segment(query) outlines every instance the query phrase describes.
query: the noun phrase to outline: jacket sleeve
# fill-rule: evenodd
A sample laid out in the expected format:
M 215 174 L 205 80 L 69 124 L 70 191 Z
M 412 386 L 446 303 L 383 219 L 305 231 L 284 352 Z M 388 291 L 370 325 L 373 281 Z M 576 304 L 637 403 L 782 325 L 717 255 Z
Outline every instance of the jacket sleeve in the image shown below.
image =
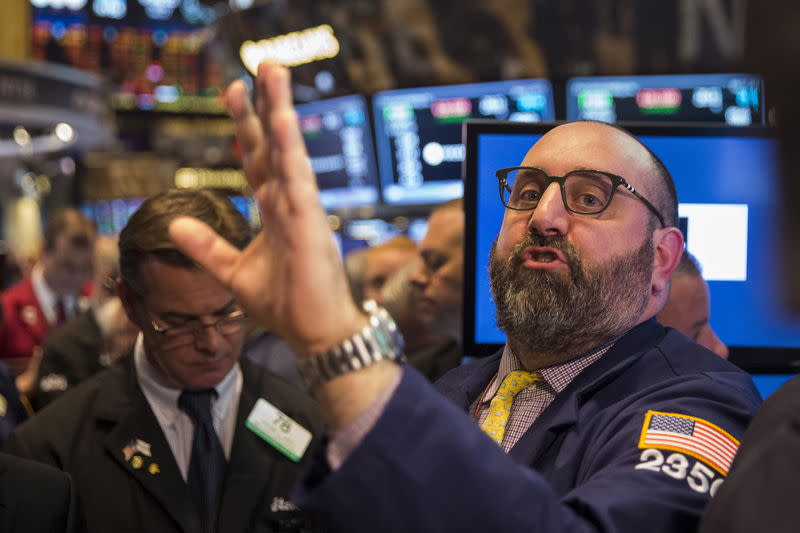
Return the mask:
M 709 496 L 711 482 L 706 467 L 694 467 L 693 458 L 673 459 L 666 473 L 660 469 L 672 452 L 662 452 L 658 471 L 641 467 L 643 450 L 637 446 L 647 410 L 633 400 L 614 417 L 615 423 L 603 424 L 606 432 L 590 433 L 587 440 L 595 439 L 579 459 L 581 468 L 573 488 L 560 495 L 543 476 L 502 452 L 467 416 L 427 384 L 415 371 L 406 368 L 400 385 L 377 424 L 337 472 L 328 472 L 320 460 L 296 494 L 299 504 L 314 515 L 330 531 L 367 532 L 378 531 L 421 531 L 618 532 L 639 530 L 646 524 L 649 531 L 694 531 Z M 742 432 L 751 410 L 732 396 L 715 404 L 721 412 L 717 422 L 735 424 Z M 663 400 L 652 406 L 661 409 L 679 409 L 680 405 L 670 405 L 670 393 L 663 393 Z M 693 478 L 694 490 L 687 479 L 694 470 Z M 726 403 L 735 404 L 728 414 Z

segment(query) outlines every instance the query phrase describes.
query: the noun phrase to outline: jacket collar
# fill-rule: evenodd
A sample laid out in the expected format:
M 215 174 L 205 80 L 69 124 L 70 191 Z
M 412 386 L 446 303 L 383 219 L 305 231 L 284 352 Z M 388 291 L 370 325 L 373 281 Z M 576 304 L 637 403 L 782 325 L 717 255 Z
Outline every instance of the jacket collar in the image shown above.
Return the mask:
M 591 394 L 630 366 L 646 351 L 662 339 L 667 330 L 652 318 L 635 327 L 617 341 L 611 349 L 577 376 L 554 400 L 534 422 L 508 454 L 526 464 L 531 464 L 531 458 L 539 457 L 552 445 L 559 433 L 576 422 L 580 407 Z
M 114 424 L 106 439 L 105 448 L 118 464 L 158 501 L 184 531 L 200 531 L 200 524 L 179 469 L 164 435 L 137 382 L 132 352 L 109 369 L 110 377 L 104 381 L 93 409 L 94 419 Z M 265 381 L 267 374 L 258 370 L 243 357 L 240 361 L 243 375 L 243 382 L 237 417 L 237 421 L 218 519 L 220 530 L 243 531 L 249 529 L 253 511 L 264 497 L 265 487 L 270 483 L 276 463 L 275 454 L 265 453 L 267 444 L 244 425 L 256 402 L 269 388 Z M 138 452 L 141 463 L 129 456 L 126 461 L 125 448 L 138 439 L 150 445 L 150 458 Z M 267 397 L 269 401 L 290 416 L 295 417 L 295 411 L 288 399 Z M 151 471 L 154 462 L 157 466 L 157 474 Z

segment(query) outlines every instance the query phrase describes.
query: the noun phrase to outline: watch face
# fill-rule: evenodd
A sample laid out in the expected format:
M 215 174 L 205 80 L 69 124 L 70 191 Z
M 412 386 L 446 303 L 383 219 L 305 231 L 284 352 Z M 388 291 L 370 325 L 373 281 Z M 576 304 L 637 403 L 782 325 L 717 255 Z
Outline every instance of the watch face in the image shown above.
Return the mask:
M 402 338 L 394 321 L 385 309 L 380 307 L 373 301 L 365 302 L 364 307 L 370 314 L 370 325 L 341 343 L 326 351 L 301 358 L 298 362 L 299 372 L 308 386 L 312 387 L 338 376 L 373 364 L 381 360 L 390 360 L 400 362 L 404 359 Z

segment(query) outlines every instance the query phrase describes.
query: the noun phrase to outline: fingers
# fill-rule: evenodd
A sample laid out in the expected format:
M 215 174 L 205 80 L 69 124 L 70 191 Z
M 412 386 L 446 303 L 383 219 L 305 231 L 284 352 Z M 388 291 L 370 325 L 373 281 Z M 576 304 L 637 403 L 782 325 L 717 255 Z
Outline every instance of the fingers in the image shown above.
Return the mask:
M 308 156 L 293 103 L 289 70 L 281 65 L 265 60 L 259 66 L 255 87 L 258 94 L 255 111 L 249 99 L 243 82 L 233 82 L 226 93 L 226 102 L 229 112 L 236 123 L 237 133 L 245 154 L 244 164 L 247 178 L 253 191 L 257 191 L 262 184 L 276 179 L 287 194 L 286 199 L 292 208 L 300 208 L 317 203 L 318 195 L 315 177 Z
M 241 252 L 217 234 L 209 226 L 198 220 L 186 217 L 178 217 L 170 223 L 169 230 L 170 236 L 178 248 L 188 257 L 208 271 L 221 283 L 231 289 L 231 282 L 239 256 Z
M 257 190 L 266 180 L 269 174 L 269 162 L 266 155 L 268 148 L 268 140 L 265 136 L 258 117 L 254 111 L 245 84 L 241 81 L 234 81 L 226 92 L 225 102 L 229 113 L 236 125 L 237 137 L 243 149 L 246 174 L 249 184 L 253 190 Z
M 260 90 L 264 100 L 268 100 L 268 124 L 275 154 L 273 163 L 279 176 L 290 178 L 287 184 L 291 196 L 296 196 L 298 193 L 317 196 L 316 178 L 312 170 L 292 99 L 290 73 L 288 69 L 277 65 L 263 64 L 263 70 L 260 69 Z M 308 202 L 306 197 L 303 202 Z

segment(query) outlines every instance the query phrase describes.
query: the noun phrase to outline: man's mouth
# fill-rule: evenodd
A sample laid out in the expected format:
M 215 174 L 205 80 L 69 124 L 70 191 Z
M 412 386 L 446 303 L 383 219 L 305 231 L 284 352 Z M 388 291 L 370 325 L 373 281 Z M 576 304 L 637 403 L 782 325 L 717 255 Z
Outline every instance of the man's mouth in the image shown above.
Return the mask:
M 547 263 L 554 261 L 557 257 L 551 252 L 540 252 L 532 256 L 537 261 Z
M 565 256 L 560 250 L 547 247 L 526 247 L 519 256 L 524 267 L 529 268 L 556 268 L 569 265 Z

